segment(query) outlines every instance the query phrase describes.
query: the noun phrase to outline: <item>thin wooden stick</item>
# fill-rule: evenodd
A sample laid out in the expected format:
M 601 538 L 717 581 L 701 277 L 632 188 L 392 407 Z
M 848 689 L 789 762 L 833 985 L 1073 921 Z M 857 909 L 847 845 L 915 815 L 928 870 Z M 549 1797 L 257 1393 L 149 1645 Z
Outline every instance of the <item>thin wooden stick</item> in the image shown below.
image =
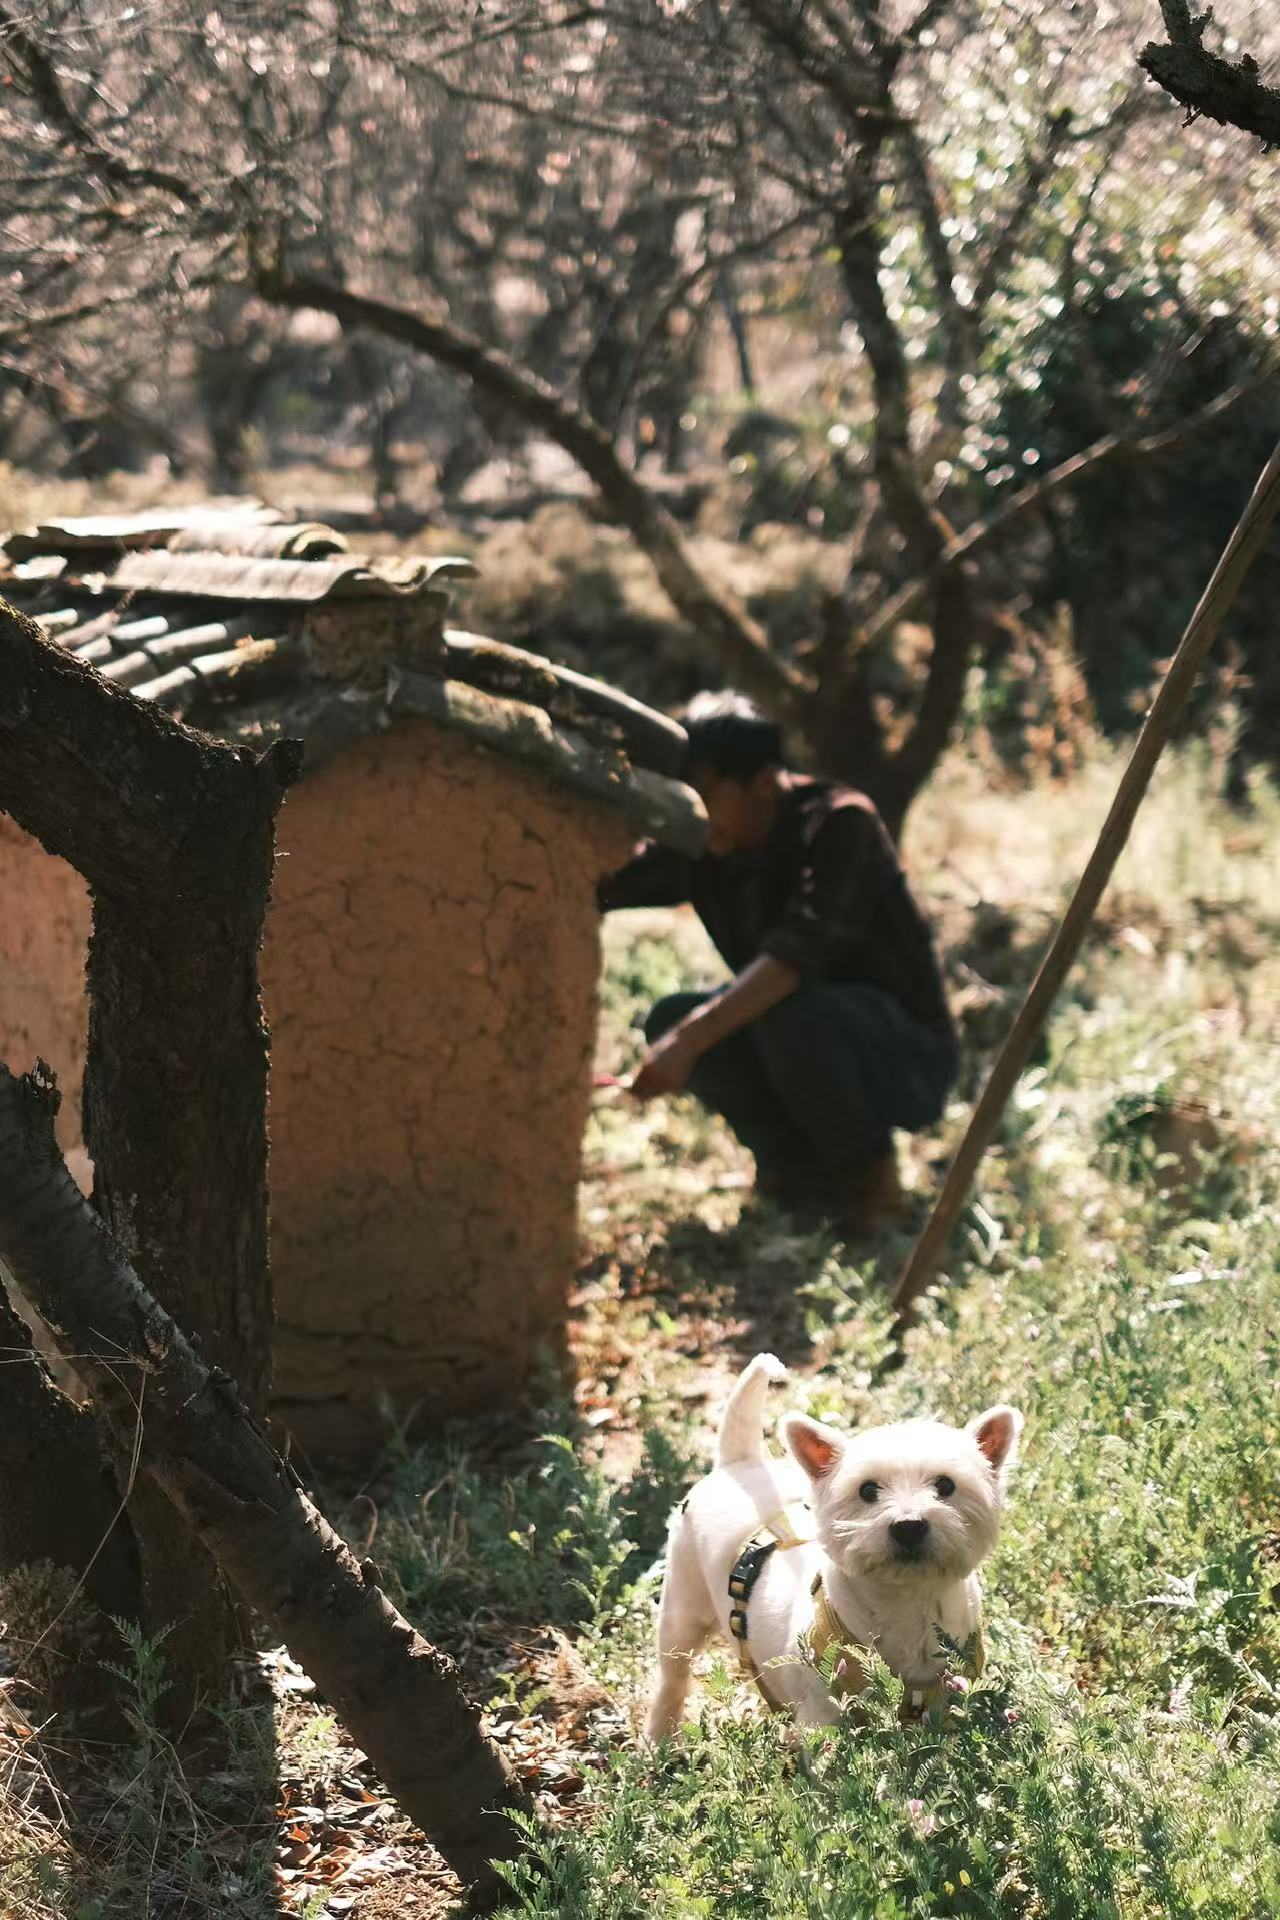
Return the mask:
M 994 1136 L 1010 1096 L 1080 947 L 1128 835 L 1163 749 L 1187 701 L 1200 668 L 1222 621 L 1235 599 L 1280 508 L 1280 446 L 1276 447 L 1193 615 L 1145 721 L 1090 859 L 979 1099 L 942 1190 L 896 1286 L 892 1303 L 902 1316 L 929 1284 L 949 1241 L 980 1162 Z

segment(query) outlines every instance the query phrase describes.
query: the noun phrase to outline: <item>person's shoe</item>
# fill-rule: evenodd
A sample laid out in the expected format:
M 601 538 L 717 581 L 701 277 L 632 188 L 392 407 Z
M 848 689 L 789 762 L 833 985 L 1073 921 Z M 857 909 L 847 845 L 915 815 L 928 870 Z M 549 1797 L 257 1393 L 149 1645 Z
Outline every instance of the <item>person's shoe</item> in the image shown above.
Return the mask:
M 839 1181 L 833 1180 L 829 1170 L 788 1165 L 783 1167 L 757 1168 L 755 1190 L 798 1225 L 808 1227 L 834 1222 L 842 1203 Z
M 850 1234 L 873 1234 L 889 1230 L 900 1224 L 907 1215 L 907 1201 L 902 1187 L 896 1153 L 892 1151 L 887 1155 L 857 1168 L 845 1177 L 840 1223 Z
M 895 1153 L 852 1169 L 824 1166 L 757 1169 L 756 1191 L 800 1222 L 825 1223 L 856 1239 L 898 1226 L 908 1210 Z

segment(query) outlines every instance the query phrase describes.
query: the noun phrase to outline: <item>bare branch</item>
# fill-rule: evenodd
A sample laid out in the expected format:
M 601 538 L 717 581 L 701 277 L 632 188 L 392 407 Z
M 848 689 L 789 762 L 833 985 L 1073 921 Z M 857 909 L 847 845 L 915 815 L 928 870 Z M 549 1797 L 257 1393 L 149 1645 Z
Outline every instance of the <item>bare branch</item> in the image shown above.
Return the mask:
M 637 377 L 657 339 L 670 317 L 705 277 L 717 275 L 741 260 L 757 257 L 789 234 L 811 223 L 814 213 L 807 207 L 762 234 L 754 235 L 714 252 L 709 251 L 702 261 L 679 279 L 659 306 L 644 334 L 636 345 L 618 404 L 621 409 L 630 397 Z
M 904 31 L 903 37 L 908 43 L 919 44 L 924 34 L 932 30 L 955 6 L 957 0 L 927 0 L 920 12 Z
M 363 327 L 415 349 L 464 378 L 491 403 L 496 402 L 564 448 L 597 486 L 604 500 L 652 561 L 661 583 L 679 612 L 714 644 L 747 690 L 778 711 L 789 712 L 805 688 L 804 679 L 772 652 L 767 636 L 731 593 L 713 586 L 694 566 L 675 521 L 642 481 L 623 463 L 609 435 L 586 414 L 547 383 L 441 317 L 427 317 L 310 277 L 290 275 L 276 260 L 257 261 L 256 287 L 263 298 L 283 308 L 331 313 L 345 329 Z
M 1151 458 L 1176 450 L 1252 395 L 1272 385 L 1273 375 L 1264 375 L 1250 381 L 1238 383 L 1170 427 L 1142 436 L 1107 434 L 1021 490 L 989 516 L 951 539 L 939 554 L 937 566 L 930 574 L 914 579 L 884 605 L 861 637 L 861 645 L 874 645 L 919 607 L 945 572 L 1052 498 L 1110 462 Z
M 987 249 L 978 272 L 973 305 L 979 315 L 985 314 L 1016 255 L 1018 245 L 1027 223 L 1039 202 L 1045 185 L 1053 171 L 1059 151 L 1072 125 L 1073 114 L 1065 109 L 1049 116 L 1044 143 L 1034 152 L 1027 155 L 1022 182 L 1002 224 L 995 233 Z
M 1237 64 L 1208 51 L 1203 43 L 1212 10 L 1193 16 L 1187 0 L 1161 0 L 1161 11 L 1169 41 L 1148 43 L 1138 56 L 1138 64 L 1159 85 L 1187 108 L 1191 119 L 1202 115 L 1259 137 L 1268 152 L 1280 147 L 1280 89 L 1264 85 L 1255 58 L 1245 53 Z
M 800 11 L 778 6 L 775 0 L 743 0 L 744 7 L 766 44 L 772 45 L 801 73 L 828 97 L 851 127 L 884 127 L 895 117 L 879 65 L 866 58 L 855 64 L 842 41 L 832 48 L 811 35 Z M 871 32 L 872 51 L 879 51 L 879 35 Z M 874 17 L 874 9 L 862 9 L 864 21 Z
M 130 287 L 103 294 L 93 299 L 58 308 L 26 315 L 20 320 L 0 325 L 0 349 L 28 343 L 39 335 L 52 333 L 122 307 L 138 308 L 142 297 L 137 287 Z
M 135 163 L 106 144 L 72 107 L 52 59 L 8 9 L 0 5 L 0 37 L 23 66 L 32 97 L 61 135 L 82 154 L 98 177 L 114 187 L 150 187 L 193 207 L 200 199 L 189 183 L 169 171 Z
M 906 182 L 918 211 L 926 257 L 929 262 L 938 303 L 946 375 L 938 401 L 938 414 L 944 428 L 957 426 L 962 410 L 962 381 L 977 360 L 979 347 L 978 318 L 981 308 L 963 302 L 956 291 L 954 259 L 945 228 L 945 207 L 932 174 L 926 149 L 914 125 L 902 129 L 897 144 L 906 164 Z
M 880 273 L 884 238 L 877 220 L 878 200 L 874 150 L 863 150 L 848 171 L 846 200 L 834 225 L 846 294 L 870 365 L 875 401 L 873 428 L 873 462 L 884 505 L 903 536 L 914 564 L 931 567 L 944 547 L 950 530 L 924 494 L 915 470 L 911 444 L 911 388 L 905 342 L 889 311 Z

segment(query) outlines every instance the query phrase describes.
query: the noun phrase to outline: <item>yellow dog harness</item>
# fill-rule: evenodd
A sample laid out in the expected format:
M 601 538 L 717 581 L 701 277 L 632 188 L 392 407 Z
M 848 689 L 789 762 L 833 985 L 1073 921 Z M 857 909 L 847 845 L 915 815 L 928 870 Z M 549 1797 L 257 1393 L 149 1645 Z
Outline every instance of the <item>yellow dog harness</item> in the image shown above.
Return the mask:
M 731 1570 L 728 1583 L 730 1632 L 737 1644 L 741 1664 L 769 1706 L 776 1709 L 782 1704 L 772 1697 L 749 1646 L 748 1601 L 767 1559 L 774 1553 L 813 1544 L 808 1528 L 812 1513 L 802 1506 L 783 1510 L 755 1530 L 742 1545 Z M 869 1652 L 855 1642 L 826 1595 L 820 1569 L 811 1586 L 815 1614 L 808 1638 L 808 1658 L 823 1674 L 828 1656 L 836 1650 L 827 1685 L 838 1699 L 853 1698 L 866 1690 L 870 1675 Z M 900 1718 L 911 1721 L 943 1705 L 948 1691 L 944 1677 L 926 1688 L 904 1689 Z M 980 1628 L 974 1641 L 970 1662 L 975 1673 L 981 1673 L 986 1658 Z

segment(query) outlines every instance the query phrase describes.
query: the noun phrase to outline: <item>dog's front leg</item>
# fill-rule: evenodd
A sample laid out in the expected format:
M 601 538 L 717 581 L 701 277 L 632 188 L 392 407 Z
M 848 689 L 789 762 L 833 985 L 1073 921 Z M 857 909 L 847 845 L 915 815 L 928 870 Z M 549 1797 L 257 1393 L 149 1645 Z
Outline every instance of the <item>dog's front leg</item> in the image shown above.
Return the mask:
M 797 1653 L 765 1664 L 762 1675 L 766 1696 L 789 1714 L 798 1727 L 834 1726 L 840 1722 L 841 1710 L 821 1676 L 809 1661 Z

